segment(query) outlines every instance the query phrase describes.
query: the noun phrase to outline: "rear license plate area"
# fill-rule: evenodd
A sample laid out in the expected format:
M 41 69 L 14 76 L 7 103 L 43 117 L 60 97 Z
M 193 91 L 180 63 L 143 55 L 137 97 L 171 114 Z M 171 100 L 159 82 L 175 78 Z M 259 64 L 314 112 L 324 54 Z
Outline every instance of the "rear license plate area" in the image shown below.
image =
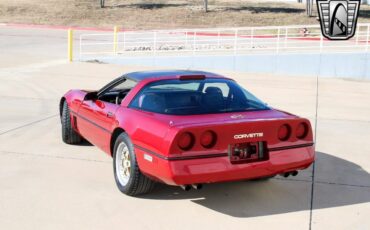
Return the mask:
M 228 151 L 229 159 L 230 157 L 230 162 L 234 164 L 245 163 L 257 162 L 267 160 L 269 159 L 269 157 L 267 149 L 267 143 L 264 141 L 260 141 L 256 142 L 240 143 L 229 145 Z

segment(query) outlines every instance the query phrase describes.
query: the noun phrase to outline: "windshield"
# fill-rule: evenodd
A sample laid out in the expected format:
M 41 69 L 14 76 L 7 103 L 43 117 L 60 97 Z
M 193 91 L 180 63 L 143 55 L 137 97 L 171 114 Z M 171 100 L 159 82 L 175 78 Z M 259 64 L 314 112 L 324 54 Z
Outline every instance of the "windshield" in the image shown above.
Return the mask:
M 270 109 L 265 104 L 250 93 L 241 87 L 234 81 L 226 79 L 184 80 L 175 79 L 171 80 L 162 80 L 151 83 L 144 87 L 132 101 L 129 107 L 147 111 L 164 114 L 179 115 L 186 115 L 205 114 L 234 112 L 265 110 Z

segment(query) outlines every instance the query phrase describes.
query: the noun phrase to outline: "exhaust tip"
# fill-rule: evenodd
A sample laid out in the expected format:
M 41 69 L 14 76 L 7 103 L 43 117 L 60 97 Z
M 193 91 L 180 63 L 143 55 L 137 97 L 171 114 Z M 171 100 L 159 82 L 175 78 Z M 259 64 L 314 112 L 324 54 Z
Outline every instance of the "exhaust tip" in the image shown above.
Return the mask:
M 193 186 L 187 185 L 181 185 L 180 187 L 185 191 L 189 191 L 192 187 Z
M 281 174 L 280 175 L 286 178 L 290 176 L 297 176 L 298 175 L 298 171 L 295 170 L 295 171 L 286 172 Z
M 198 190 L 202 189 L 203 185 L 201 184 L 192 184 L 192 187 L 197 190 Z

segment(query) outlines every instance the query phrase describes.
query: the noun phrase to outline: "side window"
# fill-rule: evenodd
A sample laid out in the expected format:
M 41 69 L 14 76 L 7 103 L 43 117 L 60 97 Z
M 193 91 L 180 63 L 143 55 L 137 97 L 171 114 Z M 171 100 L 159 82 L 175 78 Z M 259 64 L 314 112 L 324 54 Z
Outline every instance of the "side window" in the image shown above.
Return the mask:
M 121 104 L 121 103 L 124 98 L 128 93 L 128 92 L 138 83 L 134 81 L 129 79 L 125 79 L 125 80 L 121 82 L 113 87 L 104 92 L 103 94 L 99 96 L 99 100 L 111 103 L 117 104 Z
M 217 88 L 221 90 L 223 97 L 227 97 L 229 94 L 230 89 L 228 85 L 226 83 L 218 82 L 211 83 L 213 82 L 209 83 L 205 83 L 204 86 L 203 91 L 201 92 L 205 93 L 207 92 L 207 88 Z
M 129 79 L 126 79 L 126 80 L 115 86 L 108 91 L 109 92 L 125 91 L 126 90 L 131 89 L 138 83 L 134 81 Z

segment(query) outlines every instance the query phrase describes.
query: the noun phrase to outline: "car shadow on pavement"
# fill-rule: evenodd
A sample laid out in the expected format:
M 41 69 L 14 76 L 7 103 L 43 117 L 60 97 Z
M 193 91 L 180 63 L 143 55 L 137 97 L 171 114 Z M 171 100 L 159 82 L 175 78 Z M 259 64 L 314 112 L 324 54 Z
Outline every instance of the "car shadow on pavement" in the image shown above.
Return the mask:
M 196 190 L 184 191 L 178 187 L 175 187 L 159 184 L 152 193 L 141 197 L 143 199 L 171 200 L 186 199 L 197 204 L 221 213 L 235 217 L 239 217 L 243 218 L 270 215 L 301 211 L 310 210 L 311 206 L 311 191 L 312 185 L 311 178 L 312 166 L 296 177 L 290 178 L 285 178 L 278 176 L 267 181 L 244 181 L 223 183 L 209 184 L 205 185 L 202 190 Z M 317 158 L 316 163 L 313 205 L 313 209 L 323 209 L 370 202 L 370 177 L 369 173 L 356 164 L 348 161 L 325 153 L 317 152 Z
M 84 139 L 78 144 L 75 145 L 82 146 L 93 146 L 93 144 L 92 144 L 88 141 L 85 139 Z

